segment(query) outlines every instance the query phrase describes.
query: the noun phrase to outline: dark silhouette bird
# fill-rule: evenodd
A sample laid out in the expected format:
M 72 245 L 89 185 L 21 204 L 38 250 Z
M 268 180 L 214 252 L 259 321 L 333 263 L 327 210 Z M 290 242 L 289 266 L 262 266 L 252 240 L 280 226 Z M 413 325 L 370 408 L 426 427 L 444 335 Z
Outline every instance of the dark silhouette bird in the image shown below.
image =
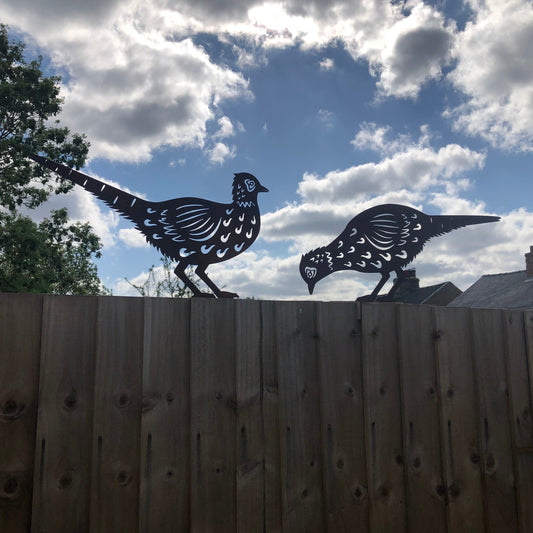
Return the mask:
M 465 226 L 499 221 L 501 217 L 466 215 L 451 216 L 447 215 L 430 216 L 411 207 L 394 204 L 384 204 L 366 210 L 354 217 L 339 236 L 327 246 L 313 250 L 302 256 L 300 264 L 300 274 L 306 283 L 311 295 L 317 282 L 332 273 L 341 270 L 353 270 L 366 273 L 378 273 L 382 276 L 372 294 L 359 300 L 374 301 L 393 271 L 398 275 L 387 297 L 391 299 L 404 276 L 403 268 L 413 260 L 422 250 L 425 243 L 432 238 Z
M 121 190 L 66 166 L 34 154 L 29 157 L 44 167 L 57 173 L 63 178 L 81 186 L 134 223 L 136 228 L 144 235 L 147 241 L 166 256 L 177 262 L 175 273 L 196 296 L 214 296 L 209 293 L 202 293 L 185 273 L 186 266 L 196 265 L 195 272 L 206 284 L 218 298 L 235 298 L 237 294 L 220 290 L 212 280 L 207 276 L 206 269 L 210 264 L 222 262 L 232 258 L 248 249 L 258 236 L 260 229 L 260 214 L 257 202 L 258 192 L 269 192 L 253 175 L 245 172 L 235 174 L 232 191 L 233 199 L 232 203 L 224 204 L 193 197 L 178 198 L 160 202 L 151 202 Z

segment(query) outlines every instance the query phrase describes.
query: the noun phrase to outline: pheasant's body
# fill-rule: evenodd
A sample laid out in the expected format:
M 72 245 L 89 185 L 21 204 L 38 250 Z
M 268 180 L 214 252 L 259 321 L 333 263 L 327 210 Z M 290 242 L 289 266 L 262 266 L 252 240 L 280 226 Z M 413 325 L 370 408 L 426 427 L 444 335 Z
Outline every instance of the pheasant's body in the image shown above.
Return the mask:
M 390 291 L 389 296 L 393 295 L 403 275 L 403 268 L 413 260 L 422 250 L 425 243 L 431 238 L 464 226 L 497 221 L 500 217 L 464 215 L 453 216 L 443 215 L 431 216 L 410 207 L 394 204 L 387 204 L 371 208 L 359 214 L 350 221 L 343 232 L 327 246 L 310 252 L 302 257 L 300 265 L 300 273 L 308 285 L 311 293 L 316 282 L 335 271 L 344 270 L 353 270 L 366 273 L 379 273 L 382 277 L 369 299 L 375 299 L 392 272 L 397 272 L 397 282 Z
M 220 291 L 204 272 L 208 265 L 230 259 L 246 250 L 257 238 L 260 228 L 260 214 L 257 202 L 257 193 L 267 191 L 252 174 L 240 173 L 235 175 L 233 187 L 233 202 L 228 204 L 219 203 L 199 198 L 190 197 L 178 198 L 161 202 L 150 202 L 65 166 L 36 155 L 31 155 L 33 160 L 73 182 L 83 187 L 133 223 L 138 230 L 144 235 L 147 241 L 165 255 L 177 262 L 176 273 L 197 296 L 202 294 L 186 276 L 184 270 L 189 265 L 197 265 L 196 273 L 213 291 L 219 297 L 237 295 Z

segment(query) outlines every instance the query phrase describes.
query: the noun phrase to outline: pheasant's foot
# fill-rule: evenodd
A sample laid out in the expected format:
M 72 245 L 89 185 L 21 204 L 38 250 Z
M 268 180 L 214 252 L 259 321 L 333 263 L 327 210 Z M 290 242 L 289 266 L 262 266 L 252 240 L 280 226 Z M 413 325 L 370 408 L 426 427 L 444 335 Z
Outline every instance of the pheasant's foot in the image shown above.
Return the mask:
M 219 298 L 238 298 L 238 294 L 230 292 L 224 291 L 220 291 Z
M 376 296 L 370 295 L 367 295 L 359 297 L 355 300 L 358 302 L 372 302 L 376 300 Z
M 215 295 L 211 293 L 204 293 L 200 292 L 198 293 L 193 295 L 192 297 L 195 298 L 215 298 Z

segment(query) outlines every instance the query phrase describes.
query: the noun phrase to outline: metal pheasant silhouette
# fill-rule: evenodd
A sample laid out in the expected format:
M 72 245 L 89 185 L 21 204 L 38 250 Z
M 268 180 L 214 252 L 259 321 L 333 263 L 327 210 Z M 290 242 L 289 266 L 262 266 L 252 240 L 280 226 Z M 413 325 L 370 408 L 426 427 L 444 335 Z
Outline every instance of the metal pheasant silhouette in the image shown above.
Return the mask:
M 308 286 L 311 295 L 316 283 L 333 272 L 344 270 L 353 270 L 366 273 L 379 273 L 382 277 L 369 297 L 359 298 L 374 302 L 392 272 L 397 273 L 397 278 L 388 294 L 391 299 L 404 276 L 403 268 L 413 260 L 422 250 L 425 243 L 432 238 L 465 226 L 499 221 L 501 217 L 493 216 L 459 215 L 444 215 L 430 216 L 411 207 L 394 204 L 385 204 L 370 208 L 355 216 L 340 235 L 328 245 L 309 252 L 301 257 L 300 274 Z
M 148 242 L 169 258 L 177 262 L 175 273 L 196 296 L 213 297 L 212 293 L 203 293 L 188 277 L 185 272 L 186 266 L 196 265 L 195 273 L 206 284 L 218 298 L 235 298 L 237 294 L 220 290 L 214 282 L 207 276 L 206 269 L 210 264 L 226 261 L 245 251 L 256 239 L 260 230 L 260 214 L 257 202 L 258 192 L 269 192 L 254 175 L 244 172 L 235 174 L 232 191 L 233 201 L 227 205 L 204 199 L 191 197 L 178 198 L 160 202 L 151 202 L 121 190 L 64 165 L 56 163 L 41 156 L 33 154 L 28 157 L 41 165 L 57 173 L 63 178 L 81 186 L 134 223 L 136 228 L 143 234 Z

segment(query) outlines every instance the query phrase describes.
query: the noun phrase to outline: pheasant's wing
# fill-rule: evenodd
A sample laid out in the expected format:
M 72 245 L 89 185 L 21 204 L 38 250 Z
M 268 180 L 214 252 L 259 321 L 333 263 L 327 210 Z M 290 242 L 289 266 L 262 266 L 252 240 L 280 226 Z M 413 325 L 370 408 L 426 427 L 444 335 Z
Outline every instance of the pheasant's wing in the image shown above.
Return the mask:
M 180 198 L 155 204 L 146 209 L 146 218 L 138 223 L 138 227 L 147 238 L 149 242 L 158 248 L 167 255 L 177 260 L 182 260 L 207 242 L 214 238 L 224 222 L 225 205 L 198 198 Z
M 397 213 L 387 211 L 382 213 L 378 213 L 369 218 L 361 229 L 361 232 L 370 243 L 376 248 L 383 251 L 389 250 L 395 246 L 405 244 L 408 234 L 406 233 L 405 222 Z

